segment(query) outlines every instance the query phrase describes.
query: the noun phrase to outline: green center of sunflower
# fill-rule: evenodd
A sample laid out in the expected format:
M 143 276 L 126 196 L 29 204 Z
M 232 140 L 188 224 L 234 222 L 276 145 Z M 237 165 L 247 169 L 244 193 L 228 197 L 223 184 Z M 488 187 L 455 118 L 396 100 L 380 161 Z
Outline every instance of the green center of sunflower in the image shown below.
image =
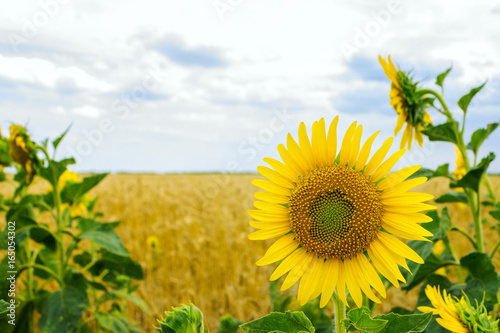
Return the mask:
M 300 179 L 290 199 L 290 207 L 289 216 L 292 229 L 296 233 L 298 242 L 305 248 L 321 257 L 342 259 L 352 257 L 364 251 L 371 242 L 376 238 L 381 226 L 383 207 L 380 200 L 380 195 L 371 181 L 358 171 L 336 164 L 316 168 Z

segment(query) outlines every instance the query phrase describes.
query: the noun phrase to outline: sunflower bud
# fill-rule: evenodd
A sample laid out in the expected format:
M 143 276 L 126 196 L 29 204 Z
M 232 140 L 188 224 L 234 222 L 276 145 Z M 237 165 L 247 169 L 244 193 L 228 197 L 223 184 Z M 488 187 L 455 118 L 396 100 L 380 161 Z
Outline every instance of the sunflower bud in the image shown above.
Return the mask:
M 192 304 L 188 305 L 190 306 L 185 305 L 178 307 L 173 307 L 171 311 L 165 311 L 165 317 L 160 321 L 158 320 L 160 327 L 156 327 L 157 331 L 161 333 L 204 333 L 205 331 L 203 323 L 203 314 L 197 307 Z
M 35 175 L 34 162 L 36 162 L 36 155 L 34 151 L 34 145 L 26 131 L 22 126 L 14 124 L 10 126 L 10 137 L 8 138 L 9 144 L 9 152 L 10 156 L 14 162 L 21 165 L 26 172 L 26 180 L 29 184 Z

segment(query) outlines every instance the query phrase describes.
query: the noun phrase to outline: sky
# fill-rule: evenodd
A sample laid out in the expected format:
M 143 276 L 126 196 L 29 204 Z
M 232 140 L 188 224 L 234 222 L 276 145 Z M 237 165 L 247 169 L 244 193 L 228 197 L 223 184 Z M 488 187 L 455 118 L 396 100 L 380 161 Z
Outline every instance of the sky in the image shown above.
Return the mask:
M 473 131 L 500 119 L 500 3 L 493 1 L 360 1 L 246 0 L 121 1 L 27 0 L 0 3 L 0 126 L 5 137 L 11 123 L 24 124 L 34 139 L 54 138 L 71 126 L 57 153 L 58 157 L 75 156 L 77 163 L 71 169 L 81 172 L 254 172 L 265 157 L 279 158 L 276 147 L 291 133 L 296 139 L 299 124 L 304 121 L 309 131 L 313 122 L 324 117 L 327 123 L 339 114 L 339 133 L 344 132 L 353 120 L 363 125 L 363 140 L 380 129 L 375 147 L 394 134 L 397 116 L 389 101 L 390 84 L 378 62 L 378 56 L 391 56 L 402 70 L 411 70 L 413 76 L 423 87 L 437 89 L 434 78 L 449 67 L 454 66 L 446 80 L 444 96 L 453 114 L 461 115 L 456 102 L 472 88 L 488 82 L 472 103 L 467 114 L 465 135 L 468 139 Z M 445 163 L 453 164 L 456 158 L 452 144 L 425 141 L 423 148 L 414 145 L 395 168 L 418 163 L 430 169 Z M 499 155 L 500 130 L 491 135 L 480 151 L 480 157 L 492 151 Z M 435 111 L 430 112 L 435 124 L 444 122 L 444 118 Z M 500 172 L 500 156 L 490 167 L 490 172 Z M 391 151 L 399 149 L 400 132 Z

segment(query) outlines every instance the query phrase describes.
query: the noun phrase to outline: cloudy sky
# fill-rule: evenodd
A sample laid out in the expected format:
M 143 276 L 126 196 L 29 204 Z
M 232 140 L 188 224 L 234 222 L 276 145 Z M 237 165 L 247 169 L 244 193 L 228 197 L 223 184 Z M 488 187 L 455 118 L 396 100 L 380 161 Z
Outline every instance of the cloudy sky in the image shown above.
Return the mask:
M 360 0 L 315 1 L 209 0 L 159 1 L 30 0 L 0 3 L 0 125 L 5 136 L 11 122 L 26 125 L 34 138 L 55 137 L 71 125 L 71 130 L 60 148 L 59 156 L 75 156 L 78 163 L 73 169 L 80 171 L 145 172 L 235 172 L 254 171 L 266 156 L 277 157 L 276 146 L 285 141 L 288 131 L 296 135 L 298 126 L 303 120 L 310 129 L 312 122 L 322 117 L 328 122 L 338 114 L 342 131 L 355 119 L 363 125 L 366 139 L 373 131 L 383 130 L 376 144 L 393 135 L 396 117 L 387 97 L 391 86 L 377 60 L 378 55 L 389 56 L 405 70 L 413 70 L 414 77 L 433 90 L 435 76 L 453 64 L 453 69 L 446 82 L 445 97 L 453 112 L 460 112 L 455 101 L 473 87 L 489 81 L 469 109 L 466 134 L 500 118 L 500 4 L 496 1 L 426 1 L 412 2 Z M 452 144 L 427 144 L 414 150 L 399 164 L 418 163 L 431 168 L 455 159 Z M 482 156 L 491 150 L 500 155 L 500 131 L 492 135 L 481 151 Z M 500 158 L 492 164 L 491 171 L 500 172 Z M 444 119 L 432 112 L 435 123 Z

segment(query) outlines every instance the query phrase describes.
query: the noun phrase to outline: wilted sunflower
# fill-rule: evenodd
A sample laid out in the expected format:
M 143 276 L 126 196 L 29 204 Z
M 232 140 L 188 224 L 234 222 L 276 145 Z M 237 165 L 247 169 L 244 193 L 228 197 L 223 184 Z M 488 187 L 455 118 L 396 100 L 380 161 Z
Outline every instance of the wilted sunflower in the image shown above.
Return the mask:
M 410 150 L 413 137 L 413 135 L 421 148 L 424 140 L 421 132 L 427 124 L 433 124 L 430 116 L 425 110 L 430 101 L 425 95 L 418 93 L 417 85 L 408 74 L 400 70 L 397 70 L 389 55 L 387 62 L 379 55 L 379 61 L 386 75 L 391 81 L 391 90 L 389 94 L 391 100 L 389 104 L 393 106 L 398 115 L 397 124 L 394 131 L 396 136 L 406 122 L 406 127 L 403 133 L 402 139 L 400 144 L 400 148 L 407 146 Z
M 33 161 L 37 159 L 32 147 L 33 145 L 29 136 L 26 131 L 22 126 L 13 124 L 9 127 L 10 135 L 8 139 L 9 143 L 9 153 L 13 161 L 21 165 L 26 172 L 26 180 L 29 184 L 35 174 L 34 164 Z
M 483 304 L 476 304 L 474 308 L 465 294 L 460 300 L 448 294 L 444 289 L 442 297 L 439 285 L 438 287 L 427 285 L 425 291 L 426 295 L 434 308 L 424 306 L 418 307 L 418 310 L 425 313 L 430 312 L 441 317 L 435 320 L 444 328 L 452 332 L 461 333 L 473 333 L 498 332 L 498 320 L 495 322 L 491 322 L 487 310 Z
M 258 221 L 250 221 L 250 225 L 260 230 L 249 235 L 250 240 L 261 240 L 279 238 L 259 261 L 257 265 L 267 265 L 283 260 L 271 276 L 271 280 L 275 280 L 288 273 L 281 290 L 289 288 L 301 279 L 298 291 L 298 299 L 302 304 L 321 295 L 320 306 L 325 307 L 335 290 L 346 305 L 346 285 L 357 306 L 362 304 L 362 292 L 375 302 L 381 302 L 371 290 L 372 286 L 383 298 L 387 294 L 376 269 L 398 288 L 399 281 L 406 282 L 397 265 L 407 268 L 406 258 L 418 263 L 424 263 L 420 256 L 397 237 L 416 240 L 433 235 L 417 223 L 430 222 L 431 218 L 418 212 L 436 208 L 422 202 L 431 199 L 432 195 L 407 191 L 425 182 L 425 177 L 403 181 L 418 170 L 421 166 L 410 166 L 388 175 L 394 165 L 404 153 L 405 149 L 399 150 L 383 162 L 392 144 L 393 138 L 387 139 L 379 149 L 369 158 L 371 147 L 378 132 L 374 134 L 361 146 L 362 126 L 352 123 L 346 132 L 338 152 L 337 147 L 337 130 L 338 116 L 332 122 L 326 135 L 324 119 L 314 122 L 312 129 L 312 143 L 309 139 L 304 123 L 300 123 L 298 144 L 289 133 L 286 147 L 280 143 L 278 150 L 284 163 L 271 158 L 264 159 L 273 169 L 263 166 L 258 167 L 259 173 L 270 180 L 255 179 L 252 184 L 268 192 L 256 192 L 255 210 L 249 210 L 248 214 Z

